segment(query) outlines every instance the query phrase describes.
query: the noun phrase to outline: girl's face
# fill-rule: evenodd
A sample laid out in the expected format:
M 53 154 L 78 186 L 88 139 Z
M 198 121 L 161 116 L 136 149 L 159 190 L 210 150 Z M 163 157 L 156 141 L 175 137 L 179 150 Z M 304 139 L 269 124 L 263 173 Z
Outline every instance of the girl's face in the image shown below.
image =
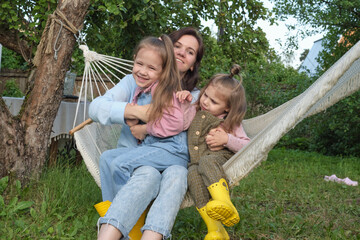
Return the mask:
M 138 52 L 135 58 L 132 73 L 137 85 L 142 88 L 146 88 L 159 79 L 161 75 L 162 71 L 162 63 L 163 65 L 162 59 L 159 53 L 155 49 L 151 48 L 141 48 Z
M 197 40 L 194 36 L 188 35 L 183 35 L 178 41 L 174 43 L 174 51 L 177 63 L 177 66 L 181 76 L 182 75 L 184 74 L 190 69 L 192 70 L 193 66 L 196 61 L 196 58 L 199 47 L 199 44 Z
M 229 111 L 229 107 L 227 105 L 227 101 L 226 96 L 229 96 L 227 92 L 225 92 L 230 90 L 223 88 L 219 89 L 212 85 L 209 85 L 205 90 L 201 97 L 200 98 L 200 106 L 201 110 L 207 111 L 211 113 L 212 115 L 217 116 L 228 112 Z

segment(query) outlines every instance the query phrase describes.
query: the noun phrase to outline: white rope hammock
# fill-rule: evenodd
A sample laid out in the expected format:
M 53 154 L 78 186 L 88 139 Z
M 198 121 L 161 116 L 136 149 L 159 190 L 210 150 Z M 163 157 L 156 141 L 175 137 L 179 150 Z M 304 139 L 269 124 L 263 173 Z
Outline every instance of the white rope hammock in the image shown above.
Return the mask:
M 283 136 L 305 118 L 315 114 L 326 109 L 340 100 L 352 94 L 360 89 L 360 41 L 354 46 L 326 72 L 305 91 L 298 96 L 265 114 L 249 119 L 243 121 L 244 128 L 249 137 L 252 139 L 250 143 L 237 153 L 223 165 L 225 171 L 228 177 L 230 187 L 238 184 L 240 180 L 246 176 L 257 166 L 263 161 L 267 159 L 268 153 Z M 77 147 L 81 154 L 89 171 L 100 188 L 99 158 L 102 152 L 116 147 L 117 141 L 120 136 L 121 125 L 104 126 L 94 122 L 84 127 L 74 134 Z M 99 72 L 91 69 L 92 67 L 97 66 L 103 67 L 108 58 L 116 60 L 116 58 L 108 57 L 94 53 L 92 58 L 85 56 L 86 62 L 83 83 L 92 77 L 94 72 Z M 182 204 L 182 208 L 193 205 L 193 201 L 188 193 Z M 126 61 L 126 66 L 131 67 L 130 62 Z

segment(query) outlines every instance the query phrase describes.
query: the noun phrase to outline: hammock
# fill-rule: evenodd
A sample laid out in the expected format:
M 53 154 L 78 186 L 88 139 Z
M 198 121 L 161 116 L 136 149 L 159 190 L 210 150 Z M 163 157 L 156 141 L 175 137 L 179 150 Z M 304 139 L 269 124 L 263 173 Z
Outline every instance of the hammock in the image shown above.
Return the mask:
M 243 126 L 248 136 L 252 139 L 250 143 L 237 153 L 223 165 L 226 174 L 229 180 L 229 185 L 234 186 L 238 184 L 241 179 L 245 177 L 256 167 L 263 161 L 267 159 L 268 153 L 283 136 L 305 118 L 315 114 L 326 109 L 340 100 L 350 95 L 360 89 L 360 41 L 350 49 L 350 50 L 319 78 L 306 90 L 301 94 L 276 108 L 262 115 L 249 119 L 243 120 Z M 105 126 L 94 122 L 87 125 L 80 130 L 74 133 L 77 147 L 81 154 L 89 171 L 100 188 L 99 158 L 102 152 L 106 150 L 115 148 L 119 137 L 121 126 L 117 125 Z M 182 208 L 188 207 L 194 204 L 188 192 L 182 203 Z M 100 66 L 101 59 L 95 58 L 90 59 L 85 56 L 87 66 L 91 64 Z M 84 73 L 83 81 L 89 73 Z M 100 56 L 103 58 L 109 58 L 102 55 Z M 91 72 L 92 70 L 87 69 L 87 72 Z

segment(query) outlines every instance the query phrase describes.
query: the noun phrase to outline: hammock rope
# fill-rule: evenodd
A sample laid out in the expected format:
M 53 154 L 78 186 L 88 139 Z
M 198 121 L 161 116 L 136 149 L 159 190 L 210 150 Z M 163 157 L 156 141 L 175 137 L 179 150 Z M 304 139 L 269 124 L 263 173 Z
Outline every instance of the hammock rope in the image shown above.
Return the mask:
M 94 51 L 90 51 L 87 45 L 80 45 L 79 48 L 83 51 L 83 55 L 85 60 L 85 66 L 81 85 L 76 109 L 76 113 L 74 119 L 73 128 L 75 128 L 76 123 L 78 116 L 78 110 L 83 101 L 84 107 L 84 119 L 81 121 L 86 121 L 85 117 L 87 112 L 88 88 L 90 87 L 91 100 L 95 99 L 94 98 L 94 86 L 95 86 L 97 95 L 101 96 L 103 92 L 107 91 L 109 88 L 106 83 L 104 79 L 110 82 L 111 86 L 115 86 L 116 83 L 112 80 L 120 81 L 122 77 L 119 76 L 119 72 L 123 76 L 131 72 L 132 66 L 133 61 L 128 60 L 100 54 Z M 123 71 L 119 70 L 122 69 Z
M 360 41 L 355 45 L 327 71 L 307 89 L 303 93 L 274 109 L 262 115 L 249 119 L 243 121 L 244 128 L 248 136 L 252 139 L 251 142 L 238 152 L 223 165 L 226 174 L 229 180 L 229 186 L 234 186 L 238 184 L 241 179 L 245 177 L 262 162 L 266 160 L 269 152 L 282 137 L 305 118 L 325 110 L 337 102 L 360 89 Z M 121 125 L 114 124 L 110 126 L 105 126 L 94 122 L 87 125 L 80 130 L 74 133 L 77 147 L 81 154 L 88 169 L 98 186 L 100 187 L 99 159 L 102 152 L 116 147 L 117 141 L 120 136 Z M 117 61 L 117 58 L 96 54 L 91 56 L 93 62 L 102 62 L 97 65 L 91 65 L 91 67 L 100 67 L 108 61 Z M 181 207 L 183 208 L 191 206 L 194 204 L 189 194 L 187 193 Z M 121 60 L 123 66 L 131 67 L 131 61 Z M 102 57 L 107 60 L 101 61 Z
M 66 17 L 64 13 L 58 9 L 56 9 L 53 14 L 49 15 L 45 26 L 43 35 L 42 36 L 38 47 L 34 57 L 33 63 L 35 66 L 39 66 L 40 62 L 40 61 L 44 55 L 45 54 L 50 54 L 52 53 L 52 49 L 51 45 L 53 41 L 55 24 L 56 23 L 60 24 L 60 29 L 53 47 L 54 53 L 55 51 L 54 57 L 56 61 L 57 59 L 57 52 L 60 50 L 61 44 L 56 48 L 59 36 L 63 27 L 74 34 L 77 34 L 80 30 L 74 26 Z M 45 48 L 45 51 L 42 49 Z

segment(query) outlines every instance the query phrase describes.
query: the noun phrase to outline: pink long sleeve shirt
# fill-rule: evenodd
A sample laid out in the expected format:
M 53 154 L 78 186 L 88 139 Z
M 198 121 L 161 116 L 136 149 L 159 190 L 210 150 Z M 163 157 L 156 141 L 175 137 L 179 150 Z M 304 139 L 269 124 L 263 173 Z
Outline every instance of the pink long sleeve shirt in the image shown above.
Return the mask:
M 163 116 L 159 119 L 155 121 L 147 123 L 147 132 L 151 135 L 157 137 L 163 138 L 172 136 L 176 135 L 185 130 L 190 126 L 184 126 L 185 122 L 184 117 L 184 113 L 188 105 L 180 103 L 176 97 L 176 93 L 174 91 L 172 101 L 173 105 L 163 112 Z M 138 87 L 136 88 L 134 96 L 132 102 L 136 104 L 138 98 L 141 93 L 147 93 L 151 91 L 151 95 L 153 96 L 155 90 L 158 83 L 159 82 L 155 82 L 145 89 L 142 89 Z

